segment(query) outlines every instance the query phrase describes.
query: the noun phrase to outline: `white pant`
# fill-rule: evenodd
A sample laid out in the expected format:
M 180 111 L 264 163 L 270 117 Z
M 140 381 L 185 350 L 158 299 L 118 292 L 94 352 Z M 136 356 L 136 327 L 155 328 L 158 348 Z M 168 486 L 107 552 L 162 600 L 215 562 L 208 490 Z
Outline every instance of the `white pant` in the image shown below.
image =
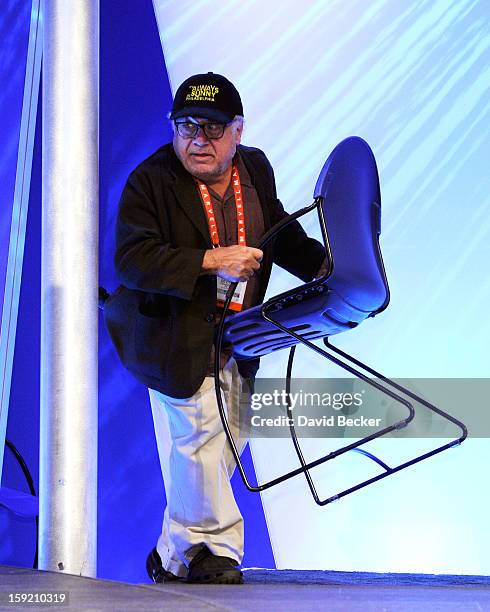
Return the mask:
M 224 432 L 218 410 L 213 377 L 206 377 L 200 389 L 191 398 L 175 399 L 149 388 L 149 392 L 157 444 L 167 499 L 162 528 L 157 547 L 164 569 L 178 576 L 185 576 L 188 563 L 204 544 L 213 554 L 230 557 L 240 563 L 243 556 L 243 520 L 234 498 L 230 482 L 236 464 Z M 249 418 L 248 409 L 249 401 L 243 402 L 239 411 L 242 380 L 235 361 L 232 357 L 220 373 L 220 385 L 231 431 L 239 452 L 243 450 L 247 442 L 247 438 L 240 438 L 240 420 L 246 429 Z

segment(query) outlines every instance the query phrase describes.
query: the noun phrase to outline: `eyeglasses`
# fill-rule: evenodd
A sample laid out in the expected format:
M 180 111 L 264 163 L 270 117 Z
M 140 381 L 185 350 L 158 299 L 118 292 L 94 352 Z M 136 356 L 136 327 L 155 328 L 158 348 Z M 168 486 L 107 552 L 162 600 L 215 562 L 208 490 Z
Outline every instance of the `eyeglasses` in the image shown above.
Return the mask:
M 208 139 L 219 139 L 223 136 L 225 128 L 231 124 L 216 123 L 210 122 L 201 124 L 188 121 L 184 121 L 182 122 L 175 122 L 176 128 L 180 136 L 187 139 L 194 138 L 198 133 L 200 128 L 203 132 Z

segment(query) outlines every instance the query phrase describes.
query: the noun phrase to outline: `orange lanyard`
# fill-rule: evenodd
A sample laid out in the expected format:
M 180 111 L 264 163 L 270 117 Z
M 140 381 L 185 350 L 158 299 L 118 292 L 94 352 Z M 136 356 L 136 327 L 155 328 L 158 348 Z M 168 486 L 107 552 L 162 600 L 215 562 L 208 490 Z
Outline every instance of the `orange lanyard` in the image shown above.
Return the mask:
M 237 167 L 233 164 L 232 171 L 232 182 L 234 191 L 236 210 L 237 222 L 238 244 L 246 247 L 245 221 L 240 179 Z M 210 235 L 214 249 L 220 246 L 219 240 L 218 227 L 216 221 L 211 198 L 206 184 L 198 180 L 197 182 L 206 213 L 207 217 Z

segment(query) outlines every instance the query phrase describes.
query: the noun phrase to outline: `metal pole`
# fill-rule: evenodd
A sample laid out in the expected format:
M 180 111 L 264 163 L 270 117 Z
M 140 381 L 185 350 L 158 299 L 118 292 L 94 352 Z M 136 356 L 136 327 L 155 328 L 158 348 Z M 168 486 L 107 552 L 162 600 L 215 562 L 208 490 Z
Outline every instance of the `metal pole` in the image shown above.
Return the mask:
M 99 61 L 99 0 L 43 0 L 44 41 L 43 58 L 43 169 L 41 340 L 41 428 L 40 451 L 40 569 L 59 571 L 86 576 L 96 576 L 97 442 L 97 311 L 98 267 L 98 83 Z

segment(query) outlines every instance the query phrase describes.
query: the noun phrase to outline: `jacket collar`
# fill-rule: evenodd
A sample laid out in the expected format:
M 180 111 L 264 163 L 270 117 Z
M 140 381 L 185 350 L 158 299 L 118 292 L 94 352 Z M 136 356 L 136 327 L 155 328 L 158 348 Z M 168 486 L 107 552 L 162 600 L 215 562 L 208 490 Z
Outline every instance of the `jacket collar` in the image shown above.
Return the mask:
M 249 187 L 253 187 L 252 180 L 249 174 L 247 167 L 243 161 L 241 153 L 239 149 L 237 149 L 237 153 L 235 156 L 234 161 L 236 164 L 240 177 L 240 181 L 241 185 Z
M 208 224 L 200 197 L 193 177 L 187 172 L 175 153 L 172 144 L 170 144 L 169 157 L 169 168 L 174 180 L 172 187 L 178 203 L 181 207 L 186 215 L 199 231 L 205 241 L 207 248 L 212 248 L 212 243 L 210 238 Z

